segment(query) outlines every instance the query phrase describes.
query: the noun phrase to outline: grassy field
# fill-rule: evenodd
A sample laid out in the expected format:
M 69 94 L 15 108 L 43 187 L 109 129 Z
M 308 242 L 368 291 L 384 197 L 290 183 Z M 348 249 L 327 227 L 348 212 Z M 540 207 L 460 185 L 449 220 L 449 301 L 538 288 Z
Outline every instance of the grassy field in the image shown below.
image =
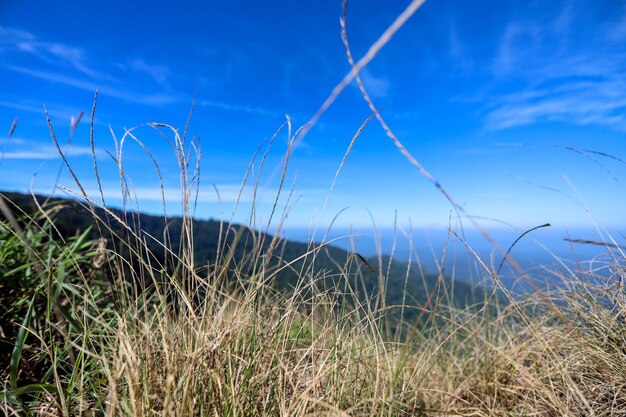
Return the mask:
M 380 270 L 378 290 L 367 297 L 357 295 L 359 278 L 371 266 L 357 256 L 337 260 L 337 273 L 315 267 L 316 258 L 326 247 L 311 244 L 298 260 L 297 283 L 293 288 L 277 288 L 275 278 L 281 270 L 295 267 L 293 261 L 280 261 L 280 241 L 265 242 L 271 235 L 252 233 L 245 254 L 236 254 L 237 239 L 219 242 L 215 258 L 201 267 L 195 262 L 191 210 L 195 177 L 186 167 L 188 145 L 171 129 L 181 163 L 183 225 L 175 237 L 165 233 L 161 243 L 166 261 L 157 262 L 138 224 L 89 198 L 85 204 L 101 234 L 125 232 L 114 243 L 91 239 L 89 230 L 70 238 L 57 232 L 56 206 L 41 206 L 36 212 L 13 216 L 17 209 L 3 197 L 0 230 L 0 410 L 7 416 L 30 415 L 226 416 L 275 415 L 433 416 L 448 415 L 497 416 L 626 416 L 626 340 L 623 253 L 613 247 L 611 262 L 565 273 L 557 290 L 515 298 L 500 283 L 497 266 L 478 260 L 494 284 L 491 291 L 479 292 L 475 304 L 460 309 L 450 303 L 452 288 L 442 274 L 422 304 L 387 305 L 383 294 L 388 277 Z M 420 310 L 419 319 L 405 319 L 407 308 Z M 78 195 L 86 197 L 77 178 Z M 231 225 L 221 224 L 227 236 Z
M 265 228 L 250 223 L 250 234 L 227 221 L 221 223 L 212 259 L 198 263 L 192 216 L 199 172 L 192 167 L 199 145 L 168 125 L 150 124 L 169 141 L 178 159 L 181 189 L 179 230 L 170 234 L 167 217 L 162 237 L 148 235 L 132 212 L 114 210 L 103 203 L 105 195 L 88 196 L 49 126 L 59 154 L 76 184 L 64 191 L 83 200 L 83 210 L 94 218 L 92 227 L 69 237 L 60 232 L 59 205 L 40 204 L 34 212 L 24 212 L 0 194 L 0 414 L 8 416 L 561 416 L 626 416 L 626 302 L 624 284 L 626 256 L 616 241 L 591 242 L 606 247 L 609 261 L 579 262 L 579 268 L 553 272 L 560 282 L 553 290 L 538 290 L 522 297 L 512 295 L 501 283 L 498 264 L 475 256 L 491 286 L 476 291 L 473 300 L 461 307 L 455 302 L 457 288 L 441 272 L 424 296 L 413 294 L 409 262 L 402 288 L 389 288 L 390 268 L 380 268 L 355 253 L 334 260 L 333 269 L 321 267 L 320 260 L 327 251 L 325 244 L 310 243 L 297 258 L 286 258 L 278 236 L 291 204 L 278 205 L 284 182 L 291 151 L 353 79 L 371 111 L 370 119 L 376 118 L 396 147 L 418 171 L 440 191 L 460 217 L 466 218 L 490 240 L 489 234 L 404 147 L 378 111 L 358 74 L 423 2 L 414 0 L 360 60 L 354 60 L 348 43 L 344 9 L 342 36 L 352 71 L 342 80 L 306 126 L 291 136 L 276 199 Z M 133 194 L 119 155 L 111 155 L 119 166 L 121 193 L 130 198 Z M 297 277 L 291 286 L 277 285 L 277 277 L 286 270 Z M 151 152 L 128 130 L 122 140 L 135 141 L 161 171 Z M 364 297 L 367 270 L 374 271 L 377 282 Z M 402 302 L 389 305 L 386 290 L 400 292 Z M 359 128 L 336 172 L 336 179 L 360 132 Z M 525 273 L 499 248 L 521 280 Z M 94 151 L 95 183 L 101 184 Z M 258 167 L 264 164 L 266 154 L 256 155 Z M 450 229 L 449 239 L 463 239 Z

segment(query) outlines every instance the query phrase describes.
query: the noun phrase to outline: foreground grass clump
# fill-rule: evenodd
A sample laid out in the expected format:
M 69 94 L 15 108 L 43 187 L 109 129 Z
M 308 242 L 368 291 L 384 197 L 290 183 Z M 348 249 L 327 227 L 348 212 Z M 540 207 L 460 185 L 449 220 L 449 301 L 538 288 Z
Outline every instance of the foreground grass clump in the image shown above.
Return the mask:
M 174 136 L 172 140 L 160 130 L 175 152 L 180 172 L 182 219 L 163 218 L 163 227 L 148 227 L 143 216 L 107 207 L 101 187 L 99 200 L 89 196 L 59 147 L 50 122 L 52 137 L 84 203 L 73 202 L 65 212 L 58 201 L 49 205 L 34 199 L 27 211 L 0 194 L 0 411 L 5 415 L 77 416 L 266 416 L 348 415 L 353 416 L 428 416 L 451 415 L 494 416 L 529 415 L 626 416 L 626 327 L 624 320 L 623 255 L 614 253 L 601 272 L 570 271 L 556 291 L 536 293 L 519 300 L 502 287 L 496 270 L 478 262 L 495 285 L 488 291 L 451 284 L 441 273 L 434 283 L 416 286 L 409 263 L 398 281 L 398 265 L 379 257 L 376 268 L 358 254 L 333 250 L 324 244 L 301 245 L 296 253 L 276 236 L 267 233 L 273 224 L 280 230 L 289 210 L 291 193 L 281 214 L 278 208 L 293 139 L 289 123 L 289 143 L 274 204 L 264 229 L 257 224 L 253 205 L 249 228 L 219 222 L 210 258 L 198 259 L 198 241 L 193 219 L 193 195 L 198 186 L 199 164 L 190 172 L 190 152 L 199 158 L 199 145 L 168 125 L 150 125 Z M 163 182 L 156 159 L 131 131 L 127 131 L 111 156 L 118 167 L 124 202 L 132 193 L 130 178 L 122 163 L 124 139 L 136 141 L 154 164 L 162 192 Z M 68 213 L 79 210 L 90 215 L 86 222 Z M 454 294 L 452 288 L 464 288 L 473 294 Z M 101 186 L 94 152 L 95 181 Z M 259 161 L 262 168 L 267 149 Z
M 496 307 L 459 309 L 436 299 L 423 312 L 432 319 L 404 324 L 400 336 L 397 323 L 386 323 L 376 297 L 365 301 L 352 293 L 349 261 L 342 276 L 332 277 L 338 286 L 326 289 L 324 271 L 303 268 L 299 285 L 289 291 L 279 291 L 270 279 L 281 265 L 263 263 L 261 253 L 246 258 L 258 263 L 251 269 L 227 256 L 199 270 L 176 255 L 177 265 L 170 270 L 150 263 L 150 257 L 141 258 L 141 240 L 127 238 L 125 250 L 114 251 L 97 241 L 89 241 L 84 234 L 62 241 L 55 232 L 53 212 L 40 219 L 5 220 L 0 227 L 0 283 L 2 340 L 0 408 L 5 415 L 170 415 L 378 415 L 432 416 L 439 415 L 579 415 L 617 416 L 626 414 L 626 326 L 624 322 L 624 290 L 617 283 L 622 270 L 618 260 L 607 267 L 616 274 L 563 286 L 557 292 L 537 294 Z

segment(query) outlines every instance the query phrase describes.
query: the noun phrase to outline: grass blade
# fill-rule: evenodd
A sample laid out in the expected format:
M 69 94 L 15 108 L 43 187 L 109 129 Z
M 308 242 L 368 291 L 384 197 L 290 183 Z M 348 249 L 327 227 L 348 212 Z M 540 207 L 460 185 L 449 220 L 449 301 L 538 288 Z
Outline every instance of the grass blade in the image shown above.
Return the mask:
M 29 303 L 29 307 L 18 333 L 14 348 L 12 352 L 10 364 L 10 381 L 11 387 L 15 390 L 17 387 L 17 376 L 22 355 L 23 348 L 28 334 L 28 327 L 33 313 L 35 296 L 33 296 Z

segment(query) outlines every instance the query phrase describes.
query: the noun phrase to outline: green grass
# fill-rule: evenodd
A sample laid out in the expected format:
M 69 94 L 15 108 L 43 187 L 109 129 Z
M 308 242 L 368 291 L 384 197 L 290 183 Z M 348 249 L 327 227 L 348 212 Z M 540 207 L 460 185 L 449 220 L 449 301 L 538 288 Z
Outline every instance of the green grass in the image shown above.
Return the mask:
M 351 283 L 359 282 L 360 260 L 354 257 L 343 260 L 339 276 L 330 279 L 312 266 L 320 247 L 309 246 L 297 286 L 289 291 L 276 287 L 271 278 L 285 263 L 267 264 L 267 250 L 280 251 L 280 245 L 247 245 L 247 252 L 236 257 L 224 246 L 210 265 L 199 268 L 193 263 L 193 234 L 188 229 L 192 219 L 185 218 L 177 253 L 170 252 L 169 267 L 154 264 L 139 230 L 127 225 L 128 233 L 119 239 L 116 249 L 88 238 L 90 231 L 63 240 L 56 230 L 54 209 L 46 207 L 13 220 L 8 215 L 0 225 L 0 322 L 2 333 L 0 408 L 5 415 L 64 415 L 192 416 L 309 415 L 410 416 L 467 415 L 487 416 L 538 415 L 618 416 L 626 414 L 626 338 L 624 290 L 619 283 L 623 259 L 615 256 L 610 276 L 581 280 L 564 277 L 559 291 L 538 293 L 503 304 L 497 296 L 474 307 L 459 308 L 446 301 L 452 298 L 443 280 L 424 306 L 384 306 L 378 293 L 366 299 L 355 294 Z M 405 320 L 400 312 L 421 307 L 425 320 Z M 96 219 L 100 230 L 113 230 L 110 217 Z
M 358 74 L 421 4 L 416 0 L 356 64 L 349 49 L 344 9 L 341 34 L 354 72 L 340 83 L 302 132 L 293 134 L 288 120 L 289 143 L 274 207 L 266 224 L 259 224 L 253 211 L 248 234 L 230 222 L 221 223 L 213 259 L 201 266 L 197 264 L 192 214 L 199 177 L 199 143 L 168 125 L 151 124 L 173 147 L 180 173 L 182 218 L 175 234 L 166 226 L 156 248 L 133 214 L 109 209 L 102 198 L 87 195 L 79 178 L 68 163 L 49 123 L 50 133 L 76 186 L 65 191 L 85 200 L 84 210 L 92 215 L 97 239 L 87 229 L 70 238 L 59 232 L 56 206 L 39 205 L 36 212 L 23 213 L 0 195 L 0 413 L 9 416 L 448 416 L 626 416 L 626 296 L 623 284 L 625 255 L 617 250 L 603 267 L 608 273 L 570 271 L 556 291 L 538 291 L 518 299 L 501 286 L 497 268 L 477 258 L 494 284 L 492 292 L 477 291 L 475 303 L 462 308 L 452 301 L 457 296 L 442 274 L 418 305 L 407 302 L 418 298 L 403 284 L 400 305 L 386 305 L 389 279 L 382 267 L 375 286 L 366 288 L 367 265 L 351 253 L 344 259 L 332 259 L 337 269 L 319 268 L 324 245 L 309 244 L 295 262 L 281 256 L 281 242 L 265 231 L 280 230 L 291 205 L 291 195 L 282 190 L 293 144 L 307 132 L 353 78 L 373 114 L 364 124 L 375 116 L 399 151 L 440 190 L 459 214 L 468 214 L 427 170 L 404 147 L 376 109 Z M 120 148 L 112 156 L 119 169 L 122 194 L 133 196 Z M 157 161 L 131 130 L 120 141 L 136 141 L 153 163 L 162 190 L 163 183 Z M 276 285 L 280 270 L 293 272 L 297 279 L 290 289 Z M 330 192 L 361 129 L 357 130 L 331 184 Z M 253 165 L 263 167 L 266 152 L 246 171 L 242 187 L 250 180 Z M 94 153 L 95 181 L 100 185 L 97 159 Z M 281 207 L 281 193 L 288 201 Z

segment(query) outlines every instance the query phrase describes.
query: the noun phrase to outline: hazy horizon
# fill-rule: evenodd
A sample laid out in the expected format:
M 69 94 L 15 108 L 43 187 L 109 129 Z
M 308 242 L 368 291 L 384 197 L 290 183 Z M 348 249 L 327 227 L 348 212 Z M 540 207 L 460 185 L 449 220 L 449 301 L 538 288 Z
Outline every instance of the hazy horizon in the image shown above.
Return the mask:
M 484 223 L 484 232 L 500 246 L 500 250 L 496 249 L 483 233 L 465 219 L 461 224 L 456 220 L 447 227 L 432 226 L 428 227 L 412 226 L 408 224 L 397 224 L 395 228 L 373 224 L 371 220 L 364 219 L 359 223 L 349 227 L 333 225 L 330 229 L 325 225 L 312 223 L 306 227 L 282 224 L 279 233 L 281 237 L 293 242 L 321 244 L 325 243 L 371 259 L 381 254 L 403 262 L 411 261 L 414 268 L 428 274 L 437 274 L 443 269 L 444 275 L 457 279 L 491 285 L 489 275 L 476 259 L 476 254 L 490 268 L 497 268 L 503 260 L 502 250 L 506 251 L 525 230 L 493 221 L 489 224 Z M 619 229 L 597 229 L 591 226 L 574 228 L 551 225 L 530 232 L 517 242 L 509 255 L 536 281 L 541 282 L 560 272 L 567 275 L 571 270 L 593 269 L 601 275 L 604 263 L 611 260 L 611 254 L 617 254 L 620 249 L 603 246 L 599 242 L 610 243 L 624 237 Z M 519 279 L 519 271 L 512 270 L 508 263 L 504 263 L 501 276 L 507 285 L 512 286 Z M 260 221 L 255 225 L 242 223 L 260 232 L 276 233 L 276 229 Z M 206 217 L 196 216 L 197 220 L 229 221 L 228 217 Z M 140 211 L 145 214 L 161 216 L 163 210 L 152 212 Z M 597 244 L 575 243 L 576 240 L 597 242 Z M 125 209 L 133 211 L 135 207 L 130 202 Z M 110 208 L 122 209 L 122 206 L 109 205 Z M 65 195 L 64 198 L 75 198 L 75 195 Z M 170 218 L 177 215 L 169 213 Z

